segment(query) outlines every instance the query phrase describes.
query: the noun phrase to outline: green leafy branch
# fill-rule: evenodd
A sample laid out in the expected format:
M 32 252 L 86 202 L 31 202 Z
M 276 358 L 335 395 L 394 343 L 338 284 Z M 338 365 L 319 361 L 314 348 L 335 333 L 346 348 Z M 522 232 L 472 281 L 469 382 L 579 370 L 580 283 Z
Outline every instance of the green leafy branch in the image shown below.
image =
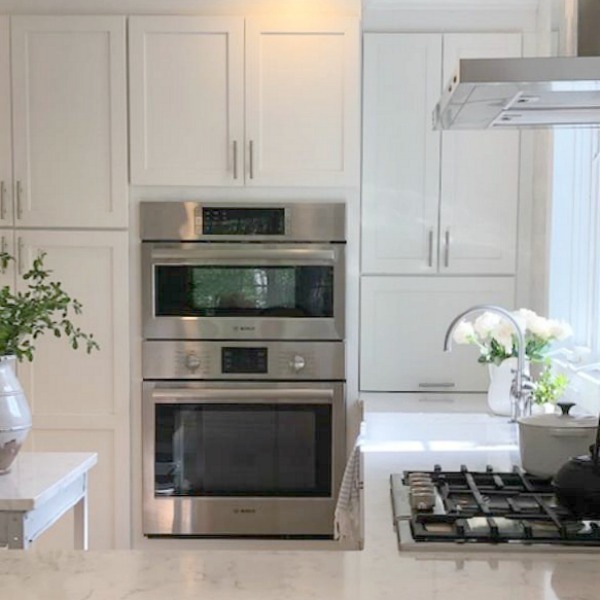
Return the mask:
M 51 279 L 52 271 L 44 268 L 45 253 L 41 253 L 33 262 L 31 268 L 21 276 L 27 283 L 26 291 L 12 292 L 9 286 L 5 286 L 0 289 L 0 355 L 14 355 L 20 360 L 26 358 L 31 362 L 35 349 L 35 340 L 48 331 L 52 331 L 57 338 L 65 336 L 73 349 L 85 347 L 87 353 L 100 348 L 92 334 L 85 333 L 71 322 L 71 315 L 79 315 L 82 311 L 82 305 L 77 299 L 71 298 L 63 288 L 61 283 Z M 0 252 L 0 265 L 4 271 L 14 258 L 5 252 Z
M 565 391 L 568 385 L 569 381 L 567 376 L 560 373 L 554 374 L 549 360 L 547 360 L 541 373 L 535 383 L 535 387 L 533 393 L 533 399 L 536 404 L 553 403 L 559 399 Z

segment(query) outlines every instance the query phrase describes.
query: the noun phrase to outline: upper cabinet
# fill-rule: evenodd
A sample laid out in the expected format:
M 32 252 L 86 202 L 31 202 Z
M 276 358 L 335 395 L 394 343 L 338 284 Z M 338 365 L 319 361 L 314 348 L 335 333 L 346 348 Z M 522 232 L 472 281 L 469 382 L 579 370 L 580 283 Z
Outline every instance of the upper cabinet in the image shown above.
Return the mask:
M 441 80 L 442 38 L 437 34 L 366 34 L 364 43 L 363 104 L 363 206 L 362 225 L 363 273 L 424 273 L 437 271 L 438 237 L 437 233 L 440 169 L 440 134 L 432 129 L 430 113 L 440 94 Z
M 355 186 L 359 179 L 359 56 L 358 23 L 355 19 L 323 17 L 309 19 L 166 17 L 131 17 L 130 22 L 130 40 L 131 182 L 138 185 Z
M 5 92 L 0 94 L 0 224 L 6 224 L 8 216 L 8 211 L 12 189 L 12 157 L 11 134 L 11 116 L 10 95 L 5 91 L 10 89 L 10 44 L 9 21 L 8 17 L 0 17 L 0 84 Z
M 130 123 L 131 175 L 132 183 L 139 184 L 191 185 L 196 184 L 222 185 L 243 181 L 242 163 L 244 135 L 243 105 L 244 101 L 244 64 L 243 59 L 244 21 L 240 18 L 166 17 L 130 17 L 129 22 L 130 73 Z
M 511 57 L 521 55 L 521 34 L 487 34 L 366 34 L 364 42 L 363 109 L 363 163 L 362 274 L 514 274 L 516 269 L 516 239 L 519 186 L 519 133 L 494 131 L 458 132 L 433 131 L 431 115 L 446 80 L 450 78 L 459 58 L 478 57 Z
M 6 17 L 0 23 L 2 51 L 0 55 L 0 77 L 5 91 L 0 100 L 1 205 L 0 218 L 3 226 L 36 227 L 127 227 L 127 185 L 125 19 L 121 17 L 20 16 L 10 18 L 10 54 L 7 47 L 9 28 Z M 9 55 L 11 79 L 7 76 Z M 10 118 L 12 100 L 12 125 Z
M 516 270 L 517 233 L 517 220 L 519 188 L 520 136 L 519 131 L 447 131 L 442 134 L 442 149 L 440 227 L 441 252 L 440 271 L 451 273 L 513 274 Z M 460 58 L 517 57 L 521 55 L 521 34 L 450 34 L 443 37 L 443 85 L 450 80 Z

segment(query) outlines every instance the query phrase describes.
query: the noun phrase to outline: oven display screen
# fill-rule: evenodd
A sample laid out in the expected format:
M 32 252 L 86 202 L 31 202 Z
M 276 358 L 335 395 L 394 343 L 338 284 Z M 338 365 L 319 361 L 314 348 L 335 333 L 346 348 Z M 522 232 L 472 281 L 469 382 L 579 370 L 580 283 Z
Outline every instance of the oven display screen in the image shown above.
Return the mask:
M 202 235 L 255 235 L 259 236 L 278 235 L 285 235 L 285 208 L 216 208 L 202 207 Z
M 267 348 L 261 347 L 222 347 L 222 373 L 234 374 L 267 373 L 268 355 Z

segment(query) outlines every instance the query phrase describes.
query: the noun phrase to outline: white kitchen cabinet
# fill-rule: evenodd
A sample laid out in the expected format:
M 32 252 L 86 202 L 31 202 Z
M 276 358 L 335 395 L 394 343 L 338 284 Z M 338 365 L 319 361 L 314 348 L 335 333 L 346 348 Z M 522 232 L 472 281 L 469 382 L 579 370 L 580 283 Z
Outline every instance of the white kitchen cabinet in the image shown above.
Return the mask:
M 440 149 L 440 134 L 431 128 L 431 108 L 439 99 L 442 50 L 442 37 L 438 34 L 364 34 L 363 113 L 363 160 L 362 269 L 364 273 L 435 273 L 437 268 Z
M 0 16 L 0 85 L 3 91 L 0 95 L 0 223 L 3 227 L 7 222 L 8 215 L 7 211 L 10 203 L 12 188 L 12 157 L 11 134 L 11 115 L 10 94 L 6 92 L 10 89 L 10 41 L 9 18 L 4 16 Z
M 361 282 L 361 322 L 360 391 L 453 392 L 484 392 L 488 385 L 487 369 L 477 363 L 478 353 L 476 347 L 455 344 L 451 353 L 443 352 L 443 344 L 446 331 L 454 316 L 474 305 L 490 303 L 512 308 L 515 302 L 514 277 L 451 277 L 389 277 L 363 276 Z
M 83 349 L 73 350 L 64 338 L 56 339 L 50 331 L 35 341 L 36 350 L 33 362 L 24 361 L 18 365 L 18 374 L 33 414 L 33 428 L 26 449 L 38 451 L 93 451 L 99 454 L 98 466 L 90 473 L 90 549 L 103 549 L 129 546 L 130 433 L 129 370 L 129 280 L 128 263 L 129 239 L 127 231 L 60 231 L 32 230 L 16 232 L 14 253 L 18 261 L 11 265 L 11 272 L 27 270 L 38 253 L 47 252 L 44 265 L 53 271 L 52 278 L 61 282 L 66 293 L 82 302 L 83 314 L 71 316 L 72 321 L 84 331 L 93 334 L 101 349 L 88 354 Z M 72 523 L 59 527 L 40 540 L 40 544 L 57 547 L 72 539 L 71 533 L 65 534 L 63 527 L 72 527 Z M 17 277 L 16 288 L 25 292 L 26 282 Z
M 308 18 L 254 18 L 246 20 L 246 109 L 247 183 L 254 185 L 300 185 L 333 186 L 355 185 L 359 183 L 360 71 L 358 24 L 353 18 L 314 17 Z
M 517 218 L 519 191 L 520 136 L 519 131 L 445 131 L 442 135 L 441 196 L 440 208 L 441 272 L 463 274 L 477 273 L 494 274 L 511 274 L 516 272 Z M 444 34 L 443 69 L 443 83 L 451 78 L 460 58 L 517 57 L 521 55 L 521 34 Z
M 9 167 L 3 164 L 2 180 L 6 182 L 4 209 L 1 215 L 3 224 L 21 227 L 126 227 L 128 218 L 127 187 L 125 17 L 16 16 L 10 18 L 10 50 L 11 86 L 6 79 L 6 53 L 0 59 L 0 76 L 5 85 L 0 104 L 0 146 L 3 159 L 8 153 L 6 116 L 7 104 L 12 99 L 12 176 Z M 6 47 L 7 26 L 5 18 L 1 26 L 2 42 Z
M 357 184 L 359 179 L 359 56 L 358 23 L 354 18 L 313 17 L 309 18 L 281 18 L 131 17 L 130 25 L 131 182 L 138 185 L 337 186 Z
M 244 18 L 166 17 L 130 17 L 129 24 L 131 123 L 130 121 L 131 179 L 134 184 L 190 185 L 241 185 L 243 181 L 242 165 L 244 138 L 243 106 L 244 102 Z
M 442 89 L 443 82 L 449 78 L 460 57 L 520 56 L 521 52 L 521 34 L 424 34 L 379 33 L 364 35 L 362 258 L 362 273 L 367 274 L 449 274 L 508 275 L 516 272 L 516 240 L 519 173 L 519 132 L 439 132 L 432 129 L 431 115 Z

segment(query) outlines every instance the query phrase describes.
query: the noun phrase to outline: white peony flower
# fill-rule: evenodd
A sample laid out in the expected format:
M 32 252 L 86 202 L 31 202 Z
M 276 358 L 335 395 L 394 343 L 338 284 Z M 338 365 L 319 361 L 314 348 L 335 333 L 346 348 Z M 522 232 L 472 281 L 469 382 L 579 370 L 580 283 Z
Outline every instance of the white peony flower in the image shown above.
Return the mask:
M 563 340 L 573 335 L 573 331 L 570 325 L 564 321 L 550 320 L 549 325 L 550 332 L 552 337 L 558 340 Z
M 515 318 L 520 322 L 524 322 L 525 328 L 524 326 L 523 332 L 526 329 L 531 329 L 531 325 L 536 319 L 541 318 L 535 312 L 529 309 L 522 308 L 514 313 Z
M 540 316 L 536 316 L 536 318 L 531 319 L 528 325 L 528 329 L 535 335 L 539 337 L 544 340 L 548 340 L 553 337 L 552 333 L 552 329 L 550 320 Z
M 474 329 L 477 334 L 483 339 L 487 338 L 492 331 L 500 324 L 501 318 L 498 314 L 489 312 L 485 312 L 477 318 L 474 323 Z
M 454 341 L 460 344 L 467 344 L 472 343 L 475 333 L 472 323 L 465 321 L 461 321 L 456 327 L 452 337 Z
M 491 333 L 491 335 L 505 350 L 506 354 L 512 354 L 513 342 L 514 326 L 509 322 L 505 320 L 502 320 L 494 329 Z

